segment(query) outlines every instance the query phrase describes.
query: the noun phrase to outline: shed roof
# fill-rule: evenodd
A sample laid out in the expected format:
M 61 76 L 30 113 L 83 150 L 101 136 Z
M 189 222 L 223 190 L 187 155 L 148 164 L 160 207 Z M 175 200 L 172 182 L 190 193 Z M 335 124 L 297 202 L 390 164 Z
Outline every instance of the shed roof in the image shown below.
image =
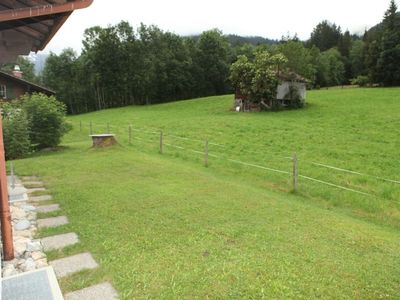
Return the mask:
M 17 83 L 25 86 L 29 86 L 33 91 L 43 93 L 47 95 L 54 95 L 56 94 L 55 91 L 32 82 L 26 80 L 21 78 L 16 77 L 3 71 L 0 71 L 0 78 L 4 78 Z
M 293 81 L 297 82 L 306 83 L 310 81 L 294 72 L 290 71 L 279 71 L 278 73 L 277 71 L 277 76 L 280 80 L 287 81 Z
M 0 0 L 0 65 L 12 61 L 19 55 L 27 55 L 31 51 L 36 52 L 43 49 L 68 18 L 74 10 L 84 8 L 90 6 L 93 0 Z

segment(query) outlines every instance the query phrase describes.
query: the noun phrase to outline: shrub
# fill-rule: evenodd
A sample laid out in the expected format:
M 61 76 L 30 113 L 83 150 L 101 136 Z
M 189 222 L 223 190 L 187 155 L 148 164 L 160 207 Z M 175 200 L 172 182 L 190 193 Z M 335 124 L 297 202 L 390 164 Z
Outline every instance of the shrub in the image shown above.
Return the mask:
M 290 84 L 288 93 L 284 96 L 284 99 L 290 100 L 289 103 L 289 107 L 292 108 L 302 108 L 304 105 L 304 101 L 303 101 L 299 92 L 299 89 L 295 86 Z
M 26 113 L 30 131 L 30 140 L 32 144 L 36 149 L 40 149 L 57 146 L 61 141 L 62 137 L 70 128 L 65 121 L 66 108 L 64 104 L 56 100 L 56 98 L 52 96 L 49 97 L 43 94 L 37 94 L 35 93 L 31 95 L 25 95 L 20 98 L 22 102 L 22 108 Z
M 4 105 L 3 108 L 3 132 L 4 138 L 5 156 L 7 160 L 21 158 L 25 156 L 29 153 L 31 149 L 31 145 L 29 135 L 29 129 L 27 117 L 25 111 L 17 106 L 13 105 Z
M 368 76 L 360 75 L 355 78 L 351 79 L 351 84 L 354 85 L 360 85 L 358 86 L 363 87 L 369 84 L 370 82 L 369 78 Z

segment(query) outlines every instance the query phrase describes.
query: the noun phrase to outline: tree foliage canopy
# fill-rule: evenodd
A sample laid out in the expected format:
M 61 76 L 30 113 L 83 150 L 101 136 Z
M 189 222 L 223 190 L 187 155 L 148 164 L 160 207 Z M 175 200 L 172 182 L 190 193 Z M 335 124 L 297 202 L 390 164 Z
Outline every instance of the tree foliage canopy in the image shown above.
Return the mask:
M 227 78 L 232 55 L 230 47 L 225 37 L 217 30 L 206 31 L 196 41 L 189 38 L 183 38 L 169 32 L 165 32 L 155 26 L 147 26 L 142 24 L 135 32 L 128 22 L 122 22 L 116 25 L 103 28 L 98 26 L 87 29 L 84 34 L 82 55 L 78 56 L 70 49 L 66 49 L 59 55 L 52 54 L 47 61 L 43 74 L 43 80 L 45 84 L 56 90 L 59 97 L 67 106 L 70 113 L 79 113 L 111 107 L 115 107 L 134 104 L 148 104 L 211 95 L 228 93 L 231 89 Z
M 51 54 L 46 63 L 42 77 L 43 83 L 56 91 L 59 99 L 67 105 L 68 112 L 73 114 L 114 107 L 136 104 L 151 104 L 204 96 L 224 94 L 232 92 L 232 84 L 246 93 L 256 93 L 252 87 L 258 84 L 257 91 L 265 90 L 255 98 L 266 97 L 271 91 L 262 78 L 270 78 L 271 65 L 277 64 L 308 79 L 310 87 L 321 87 L 361 82 L 353 79 L 361 78 L 364 84 L 367 77 L 369 82 L 387 85 L 400 85 L 400 19 L 395 1 L 391 0 L 388 10 L 384 13 L 383 22 L 367 31 L 362 38 L 347 31 L 343 33 L 340 27 L 326 20 L 319 23 L 312 32 L 309 41 L 301 42 L 296 35 L 283 37 L 280 42 L 263 40 L 258 45 L 252 40 L 223 35 L 218 29 L 206 31 L 199 36 L 181 37 L 173 33 L 163 31 L 157 27 L 141 24 L 135 31 L 127 21 L 105 28 L 97 26 L 87 29 L 84 34 L 82 55 L 78 55 L 71 49 L 66 49 L 59 55 Z M 273 61 L 279 58 L 286 57 L 284 61 Z M 229 69 L 232 75 L 229 82 Z
M 267 99 L 275 99 L 277 91 L 278 81 L 278 74 L 280 69 L 287 61 L 286 57 L 281 54 L 272 54 L 266 51 L 259 51 L 255 53 L 255 58 L 252 62 L 245 56 L 240 56 L 236 62 L 231 65 L 231 72 L 230 79 L 234 87 L 240 90 L 240 92 L 253 102 L 260 102 Z
M 400 64 L 398 63 L 400 60 L 400 16 L 397 12 L 397 6 L 394 0 L 391 0 L 388 8 L 384 15 L 382 23 L 376 26 L 364 34 L 365 47 L 364 51 L 365 59 L 365 64 L 371 81 L 388 86 L 400 85 Z

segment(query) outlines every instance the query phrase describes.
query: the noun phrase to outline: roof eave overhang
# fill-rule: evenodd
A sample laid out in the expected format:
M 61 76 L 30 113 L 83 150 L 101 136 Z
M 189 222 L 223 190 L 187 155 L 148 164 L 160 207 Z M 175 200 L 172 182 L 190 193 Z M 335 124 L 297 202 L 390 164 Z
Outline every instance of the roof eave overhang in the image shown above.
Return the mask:
M 0 22 L 30 18 L 40 17 L 41 16 L 58 14 L 67 12 L 71 12 L 77 9 L 82 9 L 87 7 L 92 4 L 93 0 L 78 0 L 76 1 L 68 2 L 61 4 L 43 5 L 39 5 L 31 7 L 18 8 L 0 11 Z
M 28 7 L 9 9 L 0 11 L 0 23 L 6 24 L 9 23 L 12 29 L 23 25 L 18 24 L 29 24 L 36 21 L 41 20 L 51 19 L 55 20 L 54 25 L 50 27 L 47 33 L 33 44 L 30 50 L 36 52 L 40 50 L 43 50 L 50 41 L 72 13 L 74 10 L 86 8 L 92 4 L 94 0 L 75 0 L 60 4 L 39 5 Z

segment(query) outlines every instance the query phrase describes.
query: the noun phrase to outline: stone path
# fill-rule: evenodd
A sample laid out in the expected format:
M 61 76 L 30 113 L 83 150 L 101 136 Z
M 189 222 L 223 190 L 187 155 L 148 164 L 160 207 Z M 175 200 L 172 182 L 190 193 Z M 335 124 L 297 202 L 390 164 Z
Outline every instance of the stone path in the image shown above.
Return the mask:
M 111 300 L 118 299 L 118 295 L 117 293 L 110 283 L 106 282 L 104 283 L 98 284 L 84 289 L 69 293 L 65 295 L 65 300 L 96 300 L 100 299 L 105 300 Z
M 15 243 L 15 251 L 21 255 L 25 255 L 29 253 L 28 259 L 23 262 L 22 271 L 29 270 L 41 267 L 47 266 L 46 255 L 41 250 L 45 251 L 58 250 L 79 243 L 79 239 L 77 234 L 73 232 L 53 236 L 45 237 L 40 240 L 31 240 L 36 231 L 36 226 L 40 229 L 65 225 L 69 223 L 67 216 L 60 216 L 36 220 L 36 212 L 47 213 L 60 210 L 59 204 L 37 205 L 39 202 L 52 200 L 52 195 L 47 195 L 33 196 L 29 195 L 36 192 L 42 192 L 46 191 L 41 181 L 35 176 L 21 177 L 22 182 L 30 187 L 25 191 L 29 196 L 29 201 L 33 202 L 35 206 L 22 203 L 21 205 L 13 208 L 12 215 L 14 228 L 19 234 Z M 57 277 L 61 278 L 83 270 L 98 268 L 98 265 L 90 253 L 86 252 L 48 262 L 53 268 Z M 99 284 L 66 294 L 65 300 L 92 300 L 99 299 L 108 300 L 119 299 L 118 294 L 109 282 Z M 6 273 L 15 273 L 15 261 L 13 265 L 7 265 Z
M 39 180 L 37 176 L 23 176 L 19 179 L 25 182 L 26 181 L 35 181 Z
M 83 270 L 89 269 L 93 269 L 98 267 L 98 265 L 90 253 L 82 253 L 79 254 L 51 261 L 50 264 L 54 269 L 55 273 L 58 278 L 61 278 Z
M 52 200 L 52 196 L 50 195 L 42 195 L 40 196 L 31 196 L 30 195 L 29 200 L 33 202 L 46 201 Z
M 42 187 L 36 187 L 34 188 L 28 188 L 27 191 L 28 194 L 33 194 L 31 193 L 46 191 L 46 189 Z
M 42 219 L 38 219 L 37 221 L 37 225 L 39 229 L 53 227 L 57 227 L 63 225 L 65 225 L 69 223 L 68 218 L 65 216 L 60 216 L 56 217 Z
M 24 185 L 27 186 L 43 187 L 43 183 L 40 181 L 24 181 Z
M 62 249 L 62 248 L 73 245 L 79 242 L 79 240 L 77 234 L 72 232 L 72 233 L 61 234 L 59 235 L 47 237 L 41 239 L 42 244 L 45 251 L 56 250 Z
M 60 210 L 60 208 L 59 204 L 52 204 L 50 205 L 45 205 L 37 206 L 36 208 L 36 212 L 45 213 L 53 212 L 56 211 Z
M 37 230 L 36 211 L 35 207 L 27 203 L 28 197 L 19 197 L 23 200 L 15 202 L 10 202 L 10 208 L 13 232 L 13 238 L 15 259 L 2 262 L 2 275 L 5 278 L 25 272 L 31 271 L 48 266 L 46 256 L 43 252 L 42 246 L 40 240 L 34 239 Z M 8 187 L 9 190 L 13 191 L 16 195 L 23 196 L 22 194 L 18 194 L 19 190 L 13 189 L 10 183 Z M 13 181 L 23 188 L 20 180 L 17 179 Z M 24 192 L 20 189 L 26 196 L 26 189 Z M 7 182 L 11 183 L 10 178 Z

